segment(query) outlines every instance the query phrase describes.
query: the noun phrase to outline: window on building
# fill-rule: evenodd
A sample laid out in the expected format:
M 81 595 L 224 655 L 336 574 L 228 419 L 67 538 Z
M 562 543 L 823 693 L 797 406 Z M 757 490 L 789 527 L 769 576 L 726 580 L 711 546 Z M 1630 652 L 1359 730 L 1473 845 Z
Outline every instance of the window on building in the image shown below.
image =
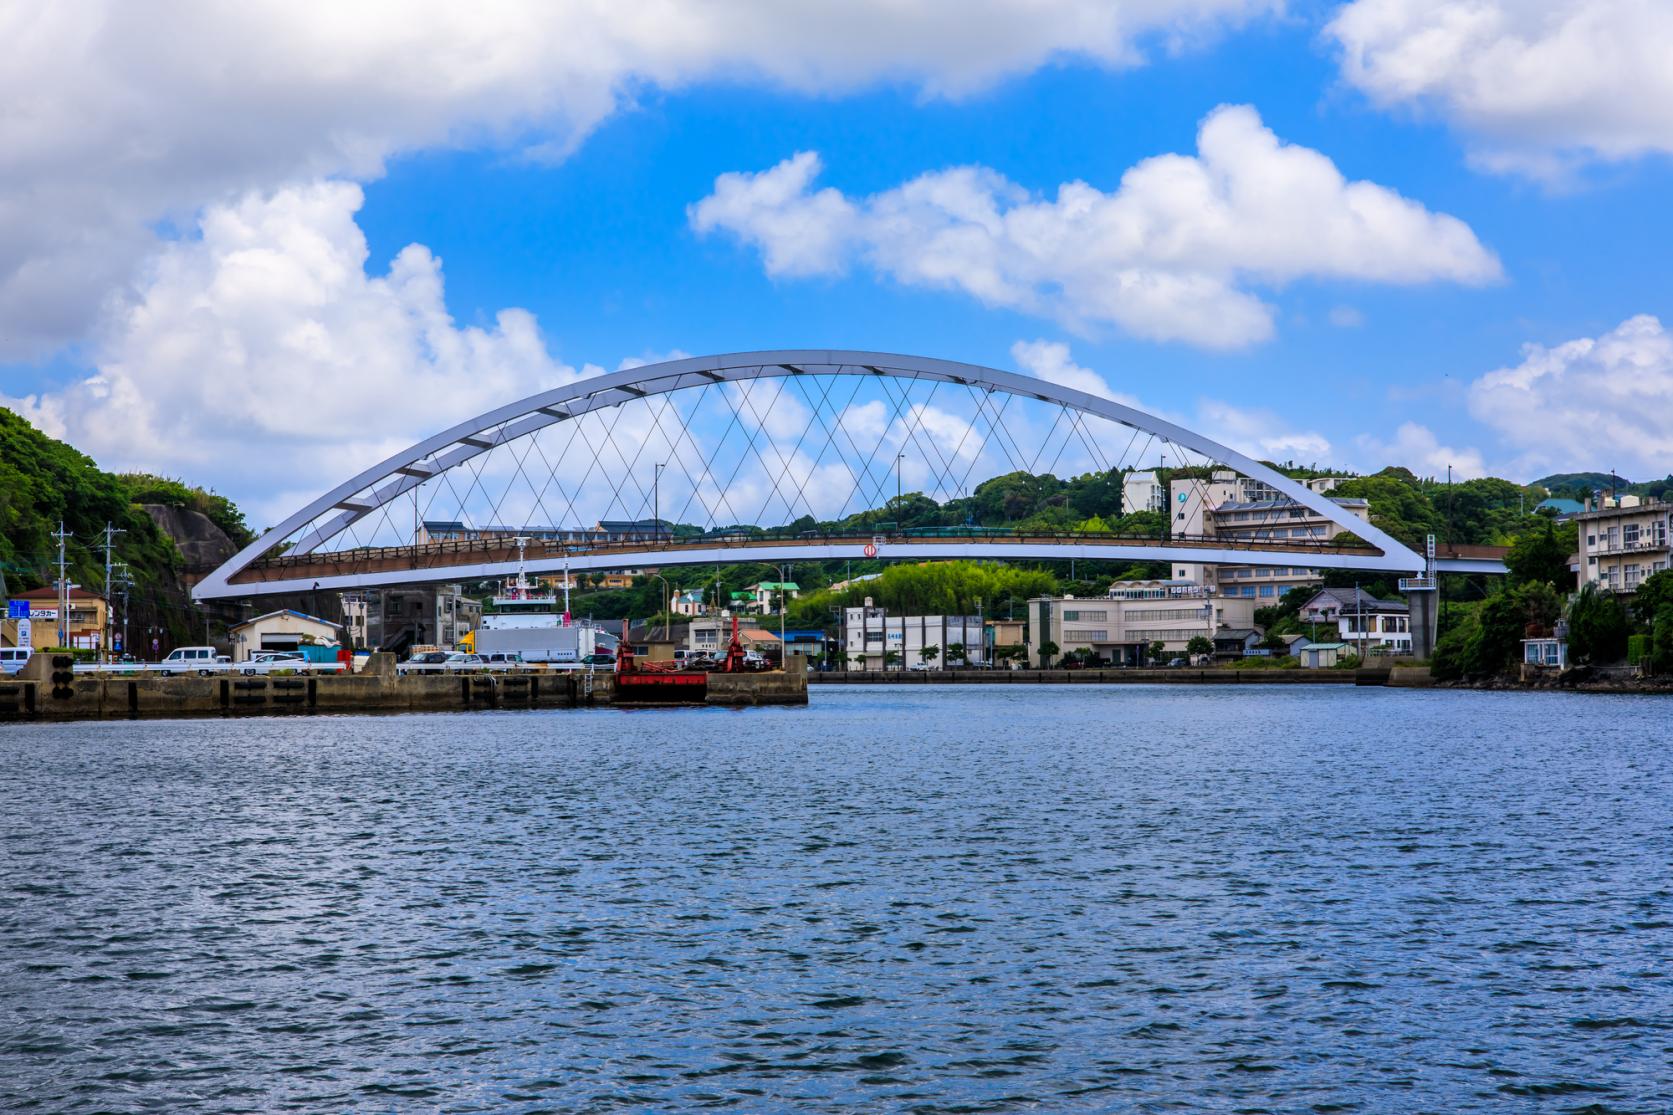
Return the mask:
M 1267 585 L 1259 586 L 1259 597 L 1271 597 L 1275 595 L 1274 585 Z

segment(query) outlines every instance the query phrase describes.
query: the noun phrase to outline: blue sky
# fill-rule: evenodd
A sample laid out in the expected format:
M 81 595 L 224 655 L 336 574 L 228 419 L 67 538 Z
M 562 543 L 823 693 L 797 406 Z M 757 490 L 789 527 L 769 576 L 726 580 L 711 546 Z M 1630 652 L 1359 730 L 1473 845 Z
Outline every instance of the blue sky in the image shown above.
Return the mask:
M 1569 49 L 1578 34 L 1673 44 L 1669 21 L 1644 4 L 1489 3 L 1501 20 L 1455 32 L 1466 49 L 1412 70 L 1409 53 L 1460 8 L 1434 0 L 1368 0 L 1288 9 L 1254 0 L 1180 0 L 1193 30 L 1169 49 L 1171 26 L 1110 41 L 1143 57 L 1135 66 L 1052 40 L 1006 57 L 948 97 L 937 91 L 961 65 L 918 24 L 902 32 L 894 63 L 852 78 L 763 76 L 716 59 L 620 62 L 601 103 L 593 86 L 550 88 L 520 71 L 483 86 L 508 106 L 380 86 L 384 118 L 338 120 L 329 99 L 348 95 L 299 62 L 252 97 L 254 125 L 271 116 L 274 150 L 256 152 L 233 130 L 204 132 L 184 106 L 153 167 L 28 157 L 13 201 L 71 184 L 114 191 L 128 178 L 156 189 L 86 225 L 60 213 L 64 244 L 98 233 L 117 246 L 90 264 L 40 234 L 1 227 L 1 400 L 113 467 L 151 467 L 224 490 L 267 513 L 348 473 L 320 455 L 359 465 L 473 412 L 564 376 L 637 358 L 775 347 L 871 347 L 1015 368 L 1017 342 L 1054 341 L 1116 391 L 1263 453 L 1262 435 L 1333 465 L 1512 475 L 1612 467 L 1643 476 L 1673 468 L 1661 431 L 1673 413 L 1673 356 L 1658 321 L 1668 311 L 1672 119 L 1614 118 L 1599 81 L 1654 95 L 1665 74 L 1570 74 L 1524 104 L 1486 97 L 1482 39 Z M 1195 156 L 1201 123 L 1220 105 L 1249 105 L 1281 144 L 1314 152 L 1344 177 L 1415 204 L 1420 214 L 1387 241 L 1406 278 L 1380 276 L 1375 237 L 1311 254 L 1304 212 L 1289 243 L 1262 243 L 1257 264 L 1214 264 L 1214 276 L 1269 307 L 1271 326 L 1208 342 L 1192 323 L 1216 319 L 1218 302 L 1155 328 L 1132 308 L 1095 318 L 1062 309 L 1059 281 L 1096 300 L 1105 280 L 1087 264 L 1026 256 L 1028 295 L 994 301 L 959 283 L 929 283 L 879 259 L 895 247 L 862 228 L 876 196 L 959 167 L 985 167 L 1042 203 L 1075 180 L 1112 196 L 1130 169 L 1160 155 Z M 822 168 L 802 197 L 831 186 L 860 217 L 819 263 L 770 274 L 766 212 L 735 214 L 702 233 L 691 215 L 723 175 L 760 176 L 799 152 L 817 152 Z M 1151 235 L 1183 231 L 1242 261 L 1251 229 L 1192 230 L 1191 215 L 1166 218 Z M 418 276 L 392 304 L 378 285 L 410 244 L 441 262 L 403 257 Z M 444 308 L 453 332 L 381 337 L 372 322 L 427 319 Z M 1464 225 L 1468 259 L 1416 243 L 1448 217 Z M 240 396 L 272 396 L 276 383 L 313 407 L 280 417 Z M 375 402 L 415 374 L 427 403 Z M 364 192 L 290 205 L 305 190 L 335 182 Z M 294 483 L 279 489 L 240 456 L 285 466 Z M 119 69 L 108 44 L 86 48 L 85 66 Z M 1191 262 L 1156 263 L 1142 250 L 1138 273 L 1193 271 Z M 534 348 L 499 315 L 526 310 Z M 255 253 L 265 261 L 258 280 L 228 278 Z M 467 352 L 437 355 L 437 336 L 465 339 Z M 338 397 L 347 368 L 364 369 L 365 383 Z M 317 417 L 341 408 L 358 415 L 348 427 Z M 364 272 L 338 274 L 359 252 L 364 237 Z M 261 26 L 236 29 L 261 52 Z M 113 89 L 108 128 L 124 126 Z

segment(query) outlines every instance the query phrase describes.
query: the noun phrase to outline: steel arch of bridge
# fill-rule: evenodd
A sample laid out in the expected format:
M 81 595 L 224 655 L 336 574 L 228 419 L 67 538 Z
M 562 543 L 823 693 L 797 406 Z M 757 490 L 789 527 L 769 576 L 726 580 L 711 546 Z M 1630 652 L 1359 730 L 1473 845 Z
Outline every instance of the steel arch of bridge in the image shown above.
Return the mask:
M 1365 541 L 1381 553 L 1251 552 L 1248 548 L 1154 545 L 1110 546 L 1071 541 L 1048 543 L 995 539 L 956 545 L 926 541 L 891 542 L 885 556 L 893 558 L 1111 559 L 1289 565 L 1416 573 L 1424 568 L 1424 559 L 1383 531 L 1267 465 L 1193 431 L 1121 403 L 1046 380 L 986 367 L 926 357 L 848 350 L 780 350 L 684 358 L 596 376 L 524 398 L 476 416 L 417 443 L 354 476 L 280 522 L 209 575 L 192 592 L 197 599 L 222 599 L 317 590 L 339 591 L 370 586 L 501 578 L 516 572 L 516 561 L 280 579 L 239 579 L 301 528 L 317 524 L 285 552 L 287 558 L 309 555 L 355 523 L 423 484 L 501 445 L 582 415 L 662 394 L 712 385 L 803 375 L 859 375 L 948 382 L 1055 404 L 1156 436 L 1257 479 Z M 792 540 L 741 550 L 724 546 L 664 548 L 652 540 L 639 550 L 542 558 L 531 554 L 530 572 L 585 571 L 648 565 L 709 564 L 742 560 L 763 562 L 860 558 L 867 538 L 851 541 L 801 543 Z

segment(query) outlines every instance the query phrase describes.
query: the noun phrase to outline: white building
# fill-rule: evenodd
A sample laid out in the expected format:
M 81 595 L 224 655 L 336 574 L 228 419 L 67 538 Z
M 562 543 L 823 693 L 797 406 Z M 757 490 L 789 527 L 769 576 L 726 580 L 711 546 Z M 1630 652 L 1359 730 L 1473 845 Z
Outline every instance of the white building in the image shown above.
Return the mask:
M 1593 500 L 1594 508 L 1575 516 L 1579 524 L 1578 577 L 1580 586 L 1591 584 L 1620 593 L 1634 593 L 1644 579 L 1669 567 L 1670 545 L 1673 541 L 1673 506 L 1659 501 L 1642 501 L 1636 496 L 1624 496 L 1617 500 L 1605 497 Z
M 1298 620 L 1311 624 L 1329 624 L 1337 631 L 1339 641 L 1349 644 L 1359 653 L 1378 651 L 1396 654 L 1410 654 L 1412 645 L 1409 606 L 1405 601 L 1382 600 L 1356 588 L 1328 588 L 1322 590 L 1306 602 L 1298 612 Z
M 340 644 L 342 628 L 337 624 L 293 610 L 281 610 L 265 614 L 228 628 L 232 649 L 232 657 L 235 662 L 247 662 L 254 654 L 266 651 L 295 651 L 305 644 L 335 646 Z
M 706 615 L 707 610 L 702 589 L 673 591 L 670 600 L 669 609 L 671 613 L 689 617 Z
M 1223 625 L 1223 604 L 1192 582 L 1150 580 L 1113 583 L 1107 597 L 1037 597 L 1028 601 L 1028 664 L 1040 666 L 1040 647 L 1049 641 L 1058 647 L 1057 657 L 1087 650 L 1103 661 L 1119 665 L 1143 665 L 1149 660 L 1152 645 L 1161 642 L 1168 657 L 1184 655 L 1191 640 L 1199 636 L 1212 640 L 1216 630 Z
M 367 647 L 368 625 L 368 608 L 366 596 L 360 593 L 346 593 L 340 595 L 340 604 L 344 617 L 344 631 L 352 646 L 362 648 Z
M 1130 514 L 1138 512 L 1165 512 L 1167 508 L 1167 490 L 1154 471 L 1128 472 L 1123 477 L 1121 514 Z
M 948 647 L 962 644 L 966 657 L 963 664 L 984 662 L 984 626 L 979 616 L 889 616 L 885 609 L 873 606 L 869 598 L 863 606 L 844 608 L 837 649 L 850 669 L 904 669 L 924 663 L 936 669 L 955 664 L 948 659 Z M 927 657 L 922 653 L 926 648 L 934 652 Z
M 1172 481 L 1170 530 L 1175 536 L 1221 538 L 1233 541 L 1270 541 L 1327 542 L 1345 529 L 1316 511 L 1286 498 L 1267 483 L 1224 470 L 1214 472 L 1208 480 L 1178 478 Z M 1221 598 L 1253 601 L 1256 607 L 1274 604 L 1292 588 L 1320 584 L 1318 570 L 1300 566 L 1209 564 L 1176 562 L 1173 569 L 1175 580 L 1194 581 Z M 1369 522 L 1369 509 L 1366 500 L 1331 498 L 1333 502 L 1355 518 Z M 1339 478 L 1325 477 L 1304 481 L 1307 488 L 1321 493 L 1335 489 Z
M 777 614 L 783 602 L 799 598 L 799 586 L 792 582 L 760 582 L 745 587 L 744 592 L 748 596 L 747 609 L 759 615 Z M 734 594 L 734 598 L 741 604 L 747 603 Z

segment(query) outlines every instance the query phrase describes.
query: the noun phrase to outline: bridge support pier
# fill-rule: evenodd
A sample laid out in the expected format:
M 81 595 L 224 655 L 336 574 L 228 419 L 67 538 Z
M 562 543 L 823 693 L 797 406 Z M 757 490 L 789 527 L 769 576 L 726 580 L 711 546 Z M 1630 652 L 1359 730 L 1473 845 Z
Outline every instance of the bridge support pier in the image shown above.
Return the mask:
M 1406 594 L 1409 610 L 1409 622 L 1412 639 L 1412 653 L 1414 657 L 1426 660 L 1432 656 L 1438 636 L 1438 609 L 1439 592 L 1433 588 L 1409 590 Z

